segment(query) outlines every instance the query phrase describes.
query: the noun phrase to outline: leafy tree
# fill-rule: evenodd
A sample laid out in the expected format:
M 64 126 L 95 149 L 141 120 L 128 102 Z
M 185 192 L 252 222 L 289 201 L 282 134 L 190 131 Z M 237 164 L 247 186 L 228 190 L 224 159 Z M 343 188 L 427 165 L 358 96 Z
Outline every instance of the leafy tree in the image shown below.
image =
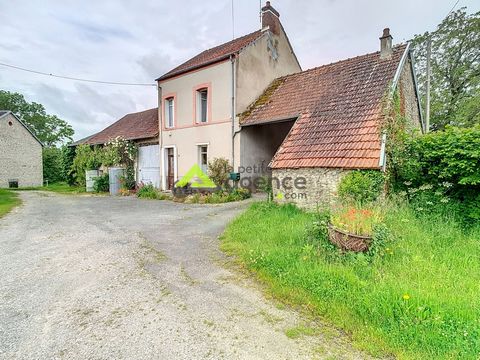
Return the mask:
M 424 99 L 426 91 L 426 63 L 427 41 L 430 36 L 432 42 L 431 51 L 431 125 L 433 129 L 442 129 L 448 124 L 459 126 L 469 126 L 480 122 L 480 64 L 480 12 L 467 15 L 466 8 L 462 8 L 452 13 L 441 22 L 436 30 L 431 33 L 427 32 L 422 35 L 416 35 L 413 41 L 416 51 L 416 64 L 420 90 Z
M 47 146 L 54 146 L 66 142 L 72 141 L 74 130 L 67 122 L 59 118 L 55 115 L 48 115 L 43 105 L 35 102 L 30 103 L 26 101 L 22 94 L 0 90 L 0 110 L 9 110 L 20 116 L 23 121 L 38 138 Z
M 75 173 L 72 171 L 73 163 L 75 156 L 75 147 L 64 145 L 62 148 L 62 176 L 63 180 L 67 182 L 71 186 L 75 185 L 76 181 Z
M 63 172 L 62 149 L 55 147 L 43 147 L 43 172 L 44 180 L 50 183 L 58 182 L 64 180 Z
M 98 169 L 102 165 L 102 161 L 103 155 L 101 148 L 97 147 L 92 147 L 89 145 L 84 144 L 76 147 L 75 152 L 75 156 L 71 168 L 71 174 L 75 179 L 75 184 L 81 186 L 85 186 L 86 182 L 86 176 L 85 171 L 88 170 Z

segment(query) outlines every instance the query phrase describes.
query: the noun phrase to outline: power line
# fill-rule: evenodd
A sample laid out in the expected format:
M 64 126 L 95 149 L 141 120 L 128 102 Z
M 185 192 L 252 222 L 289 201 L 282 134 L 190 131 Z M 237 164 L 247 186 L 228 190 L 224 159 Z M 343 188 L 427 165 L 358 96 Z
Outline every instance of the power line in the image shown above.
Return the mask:
M 156 86 L 156 84 L 138 83 L 134 83 L 116 82 L 96 80 L 79 78 L 48 73 L 43 72 L 25 68 L 4 63 L 0 63 L 0 65 L 6 67 L 15 69 L 40 75 L 48 76 L 58 78 L 86 82 L 104 84 L 112 85 L 131 86 Z
M 446 18 L 448 18 L 448 17 L 453 11 L 458 4 L 460 0 L 457 0 L 447 15 Z

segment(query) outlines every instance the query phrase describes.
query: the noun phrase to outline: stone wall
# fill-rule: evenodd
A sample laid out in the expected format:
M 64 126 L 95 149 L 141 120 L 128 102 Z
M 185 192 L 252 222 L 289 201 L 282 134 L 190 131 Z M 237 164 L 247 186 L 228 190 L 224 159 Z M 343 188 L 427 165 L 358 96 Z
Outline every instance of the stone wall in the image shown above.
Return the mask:
M 335 200 L 338 184 L 342 178 L 349 170 L 333 168 L 301 168 L 297 169 L 273 169 L 272 174 L 272 184 L 274 199 L 279 203 L 294 203 L 301 208 L 311 210 L 315 210 L 317 206 L 326 203 L 330 203 Z
M 42 146 L 20 122 L 13 116 L 13 115 L 9 114 L 0 118 L 0 188 L 5 188 L 9 186 L 8 179 L 18 179 L 19 187 L 38 186 L 43 186 Z
M 401 109 L 410 123 L 412 128 L 421 130 L 421 120 L 418 105 L 418 100 L 416 95 L 414 81 L 412 73 L 412 64 L 409 58 L 402 71 L 399 81 L 399 87 L 401 103 Z

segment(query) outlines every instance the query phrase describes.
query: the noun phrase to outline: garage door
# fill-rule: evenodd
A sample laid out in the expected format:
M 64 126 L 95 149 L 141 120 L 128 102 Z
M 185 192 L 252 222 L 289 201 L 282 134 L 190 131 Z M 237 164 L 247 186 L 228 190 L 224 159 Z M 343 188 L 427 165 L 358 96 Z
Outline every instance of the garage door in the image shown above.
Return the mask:
M 153 184 L 156 188 L 160 187 L 160 168 L 159 145 L 152 145 L 148 146 L 143 146 L 139 147 L 138 172 L 138 182 L 142 182 L 145 184 Z

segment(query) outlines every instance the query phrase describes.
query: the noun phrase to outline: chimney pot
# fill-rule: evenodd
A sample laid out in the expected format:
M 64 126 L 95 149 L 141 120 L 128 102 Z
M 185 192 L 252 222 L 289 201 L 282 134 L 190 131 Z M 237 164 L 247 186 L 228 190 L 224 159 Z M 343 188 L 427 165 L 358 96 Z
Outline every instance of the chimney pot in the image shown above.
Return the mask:
M 382 59 L 386 59 L 390 58 L 393 52 L 392 44 L 392 40 L 393 38 L 390 33 L 390 29 L 386 27 L 383 31 L 383 34 L 381 38 L 380 36 L 380 46 L 381 44 L 380 51 L 380 58 Z

